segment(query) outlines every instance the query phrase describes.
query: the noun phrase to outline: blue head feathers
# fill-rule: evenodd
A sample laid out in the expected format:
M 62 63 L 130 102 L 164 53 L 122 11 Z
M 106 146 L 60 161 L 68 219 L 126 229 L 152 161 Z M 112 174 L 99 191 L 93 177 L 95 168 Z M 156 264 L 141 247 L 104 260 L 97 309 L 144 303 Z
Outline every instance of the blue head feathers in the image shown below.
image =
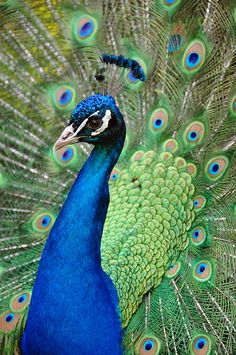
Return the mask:
M 105 96 L 100 94 L 96 94 L 87 98 L 79 103 L 72 112 L 71 115 L 71 121 L 75 122 L 75 121 L 79 119 L 80 120 L 87 117 L 91 115 L 97 111 L 102 109 L 103 108 L 111 108 L 116 106 L 114 98 L 110 95 Z
M 58 140 L 54 145 L 54 149 L 59 149 L 66 145 L 81 142 L 85 142 L 94 144 L 99 143 L 103 143 L 115 140 L 113 139 L 119 135 L 123 136 L 125 133 L 125 126 L 122 115 L 115 102 L 114 98 L 109 95 L 96 94 L 80 102 L 72 112 L 70 121 Z
M 80 102 L 72 112 L 70 122 L 54 146 L 56 150 L 61 148 L 66 145 L 79 142 L 86 142 L 94 144 L 111 140 L 120 133 L 123 137 L 125 133 L 125 126 L 122 115 L 117 106 L 113 97 L 110 95 L 95 94 Z M 137 61 L 120 55 L 121 56 L 103 54 L 101 58 L 102 62 L 109 64 L 113 64 L 119 67 L 131 69 L 133 76 L 141 81 L 145 81 L 145 75 L 143 70 Z

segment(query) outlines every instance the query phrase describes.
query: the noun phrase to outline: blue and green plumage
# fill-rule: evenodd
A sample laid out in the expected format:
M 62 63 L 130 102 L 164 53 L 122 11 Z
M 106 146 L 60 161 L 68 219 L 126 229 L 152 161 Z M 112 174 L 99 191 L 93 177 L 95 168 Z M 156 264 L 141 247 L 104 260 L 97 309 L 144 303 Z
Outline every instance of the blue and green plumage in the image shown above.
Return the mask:
M 118 158 L 124 142 L 125 134 L 125 127 L 122 116 L 111 97 L 95 95 L 80 103 L 73 112 L 71 122 L 78 125 L 87 117 L 99 110 L 111 110 L 115 118 L 114 129 L 110 129 L 108 137 L 103 138 L 102 143 L 98 142 L 79 174 L 50 233 L 41 258 L 33 291 L 26 329 L 22 341 L 22 349 L 24 354 L 31 354 L 39 352 L 46 354 L 61 353 L 79 353 L 90 354 L 94 353 L 101 354 L 108 353 L 119 354 L 121 347 L 121 328 L 119 319 L 118 300 L 115 288 L 110 279 L 101 267 L 100 243 L 109 200 L 108 182 L 112 169 Z M 59 322 L 61 327 L 54 327 Z M 71 307 L 67 305 L 69 300 Z M 70 328 L 70 334 L 66 330 Z
M 50 292 L 43 281 L 36 282 L 26 329 L 25 344 L 32 341 L 30 333 L 35 323 L 34 313 L 41 322 L 48 316 L 49 320 L 45 327 L 52 325 L 55 339 L 75 340 L 68 350 L 70 354 L 81 345 L 85 354 L 95 348 L 95 341 L 106 343 L 104 324 L 115 317 L 117 324 L 109 333 L 114 344 L 120 341 L 120 326 L 122 326 L 123 345 L 127 354 L 194 354 L 235 353 L 235 297 L 234 293 L 235 251 L 235 59 L 235 6 L 233 1 L 124 1 L 95 3 L 91 1 L 81 6 L 69 1 L 63 3 L 38 1 L 34 4 L 26 0 L 22 3 L 7 1 L 1 8 L 1 75 L 0 100 L 2 116 L 0 186 L 2 195 L 1 220 L 1 311 L 0 318 L 1 346 L 6 355 L 17 351 L 26 321 L 31 292 L 42 251 L 46 241 L 46 248 L 41 261 L 42 271 L 52 254 L 61 253 L 65 259 L 78 256 L 83 250 L 83 244 L 73 248 L 70 244 L 79 241 L 62 237 L 63 247 L 46 250 L 53 240 L 57 243 L 59 223 L 67 205 L 72 204 L 78 187 L 79 196 L 76 200 L 76 207 L 86 203 L 85 195 L 95 200 L 107 194 L 108 181 L 110 192 L 110 204 L 106 215 L 106 208 L 98 208 L 102 215 L 96 215 L 100 239 L 104 220 L 106 216 L 101 244 L 102 269 L 110 276 L 105 276 L 98 263 L 96 269 L 109 291 L 109 296 L 103 299 L 103 305 L 112 304 L 111 317 L 105 316 L 96 328 L 97 334 L 93 337 L 94 326 L 83 327 L 84 336 L 73 338 L 83 311 L 77 299 L 72 299 L 78 285 L 68 286 L 86 264 L 74 269 L 69 265 L 71 277 L 62 277 L 67 267 L 53 260 L 52 267 L 47 268 L 46 275 L 54 281 L 61 277 L 64 283 L 58 283 L 58 292 L 51 286 Z M 99 166 L 106 139 L 101 142 L 103 149 L 99 148 L 99 135 L 89 140 L 97 145 L 77 178 L 76 175 L 90 154 L 90 147 L 82 142 L 64 147 L 53 153 L 52 146 L 77 102 L 91 96 L 73 112 L 74 128 L 79 128 L 81 120 L 101 109 L 96 120 L 106 116 L 106 110 L 98 105 L 93 95 L 99 91 L 106 96 L 106 105 L 114 104 L 109 93 L 114 97 L 127 126 L 125 145 L 118 161 L 114 168 L 103 163 L 96 174 L 88 173 L 92 178 L 83 183 L 85 190 L 81 195 L 79 181 L 85 169 Z M 119 61 L 124 57 L 132 58 L 141 65 L 147 79 L 144 83 L 138 83 L 130 66 L 123 70 L 100 62 L 98 48 Z M 81 223 L 80 233 L 86 228 L 82 218 L 89 217 L 83 209 L 72 208 L 75 214 L 79 213 L 78 222 L 62 227 L 73 233 Z M 48 315 L 42 309 L 50 298 L 39 301 L 40 290 L 51 293 L 53 304 Z M 88 296 L 96 289 L 95 284 L 86 292 L 87 308 L 92 308 L 93 298 Z M 105 170 L 107 180 L 103 185 L 104 189 L 96 189 Z M 87 242 L 88 258 L 94 255 Z M 75 183 L 63 207 L 68 192 L 75 178 Z M 102 314 L 97 306 L 95 321 Z M 60 319 L 54 319 L 53 306 Z M 94 320 L 89 311 L 88 322 Z M 57 215 L 59 221 L 51 228 Z M 117 304 L 120 314 L 120 325 L 117 313 Z M 113 139 L 112 150 L 117 146 Z M 92 228 L 92 219 L 87 224 Z M 46 344 L 46 337 L 40 340 Z M 63 317 L 68 317 L 65 325 Z

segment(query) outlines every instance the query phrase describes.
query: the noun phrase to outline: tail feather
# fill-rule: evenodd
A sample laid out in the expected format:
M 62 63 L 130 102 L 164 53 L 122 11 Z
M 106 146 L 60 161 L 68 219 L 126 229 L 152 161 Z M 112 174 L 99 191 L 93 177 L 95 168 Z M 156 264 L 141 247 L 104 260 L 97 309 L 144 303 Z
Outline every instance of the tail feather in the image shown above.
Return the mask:
M 84 144 L 69 146 L 53 154 L 52 145 L 62 127 L 68 122 L 69 113 L 78 101 L 99 91 L 114 95 L 124 116 L 127 127 L 127 136 L 123 152 L 110 177 L 111 200 L 104 232 L 102 251 L 104 269 L 109 273 L 117 288 L 125 331 L 124 342 L 127 354 L 201 354 L 232 354 L 236 351 L 235 344 L 235 217 L 236 213 L 235 188 L 236 105 L 235 86 L 236 46 L 235 6 L 233 1 L 214 0 L 210 1 L 179 0 L 99 2 L 87 1 L 79 5 L 72 1 L 60 3 L 53 1 L 17 1 L 9 0 L 0 5 L 1 49 L 0 101 L 1 131 L 0 135 L 1 245 L 0 277 L 1 281 L 0 347 L 6 355 L 17 351 L 27 316 L 27 310 L 38 264 L 47 235 L 79 169 L 92 149 Z M 100 53 L 110 53 L 119 59 L 123 56 L 132 58 L 146 77 L 146 82 L 137 82 L 132 65 L 124 71 L 99 62 Z M 171 254 L 170 240 L 166 241 L 166 229 L 177 247 Z M 176 218 L 176 225 L 170 227 L 172 218 Z

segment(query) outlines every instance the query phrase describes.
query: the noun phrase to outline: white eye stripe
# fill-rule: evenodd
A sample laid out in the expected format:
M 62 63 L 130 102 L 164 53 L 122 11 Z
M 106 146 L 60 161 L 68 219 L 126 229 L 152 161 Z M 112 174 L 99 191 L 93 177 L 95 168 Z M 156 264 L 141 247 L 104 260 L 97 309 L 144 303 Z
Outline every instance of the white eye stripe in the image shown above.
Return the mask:
M 88 118 L 86 118 L 77 129 L 75 133 L 73 134 L 76 135 L 82 130 L 82 129 L 86 124 L 88 120 Z
M 94 116 L 95 114 L 96 116 L 99 111 L 97 111 L 91 115 L 83 121 L 79 127 L 78 127 L 76 131 L 73 135 L 76 136 L 82 129 L 83 128 L 84 128 L 87 123 L 89 118 Z
M 60 137 L 57 141 L 54 146 L 54 147 L 58 147 L 54 149 L 59 149 L 60 146 L 64 146 L 67 142 L 72 144 L 78 142 L 77 135 L 86 125 L 90 117 L 92 117 L 98 113 L 100 111 L 97 111 L 83 121 L 74 133 L 73 124 L 70 125 L 65 128 Z M 111 112 L 110 110 L 106 110 L 106 112 L 103 118 L 102 119 L 103 123 L 101 127 L 95 131 L 91 133 L 91 136 L 95 136 L 98 135 L 107 129 L 109 122 L 112 117 L 111 116 Z
M 99 110 L 95 112 L 88 117 L 89 118 L 94 116 L 98 114 L 99 112 Z
M 101 127 L 94 132 L 91 133 L 91 136 L 95 136 L 98 135 L 104 131 L 108 128 L 109 122 L 112 117 L 111 115 L 111 111 L 110 110 L 106 110 L 106 112 L 103 118 L 102 119 L 103 123 Z

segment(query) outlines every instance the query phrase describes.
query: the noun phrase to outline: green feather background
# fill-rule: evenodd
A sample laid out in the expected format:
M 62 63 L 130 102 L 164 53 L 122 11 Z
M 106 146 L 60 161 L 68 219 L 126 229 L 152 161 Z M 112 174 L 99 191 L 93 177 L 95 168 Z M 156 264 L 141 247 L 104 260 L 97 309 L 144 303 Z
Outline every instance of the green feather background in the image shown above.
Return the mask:
M 19 354 L 19 342 L 27 317 L 27 309 L 41 253 L 48 234 L 75 178 L 92 149 L 86 144 L 69 146 L 54 154 L 52 148 L 62 129 L 69 120 L 70 112 L 79 101 L 97 92 L 108 92 L 115 96 L 127 124 L 127 135 L 123 152 L 110 177 L 111 199 L 102 241 L 102 265 L 113 281 L 118 291 L 126 354 L 236 354 L 235 246 L 236 190 L 235 160 L 236 126 L 236 5 L 233 0 L 122 0 L 110 1 L 8 0 L 0 2 L 0 114 L 1 120 L 0 143 L 0 251 L 0 348 L 2 354 Z M 139 61 L 148 79 L 143 83 L 132 79 L 132 72 L 104 67 L 98 58 L 103 52 L 111 54 L 121 54 Z M 98 74 L 103 76 L 103 82 L 94 79 Z

